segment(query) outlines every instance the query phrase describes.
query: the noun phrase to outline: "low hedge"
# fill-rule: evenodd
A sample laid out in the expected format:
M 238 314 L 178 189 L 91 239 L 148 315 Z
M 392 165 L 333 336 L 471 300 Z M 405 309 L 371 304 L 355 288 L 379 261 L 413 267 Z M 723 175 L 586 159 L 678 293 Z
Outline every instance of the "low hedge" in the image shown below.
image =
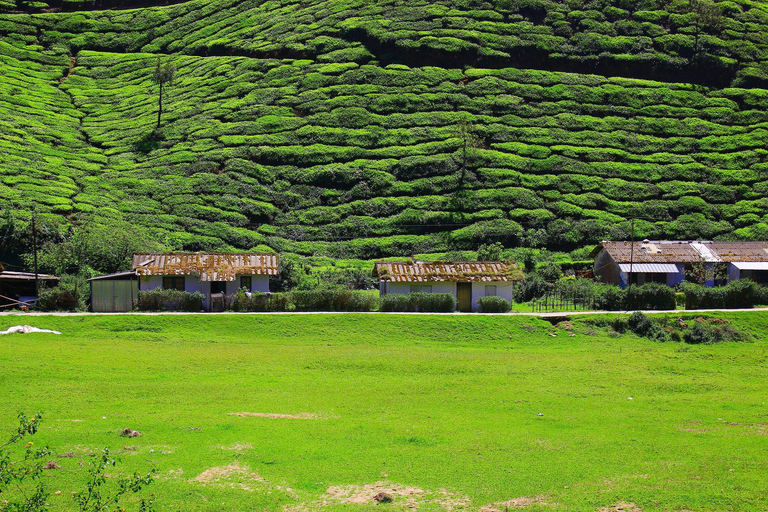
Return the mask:
M 152 290 L 144 291 L 139 291 L 136 309 L 143 311 L 199 311 L 203 309 L 203 305 L 204 295 L 199 292 L 189 292 L 170 289 L 157 288 Z
M 687 309 L 730 308 L 750 308 L 757 304 L 765 301 L 766 290 L 749 279 L 742 279 L 736 281 L 732 281 L 723 286 L 717 287 L 709 287 L 689 282 L 681 282 L 680 289 L 685 296 Z
M 480 312 L 485 313 L 506 313 L 512 310 L 512 303 L 502 297 L 494 296 L 490 296 L 486 297 L 481 297 L 477 300 Z
M 380 310 L 390 312 L 453 312 L 456 308 L 456 299 L 451 293 L 412 293 L 407 295 L 403 294 L 387 294 L 381 297 L 380 304 Z
M 297 311 L 374 311 L 379 303 L 378 297 L 368 292 L 343 289 L 330 289 L 326 290 L 296 291 L 270 294 L 266 293 L 253 293 L 249 296 L 244 292 L 239 292 L 229 297 L 227 302 L 229 310 L 244 312 Z

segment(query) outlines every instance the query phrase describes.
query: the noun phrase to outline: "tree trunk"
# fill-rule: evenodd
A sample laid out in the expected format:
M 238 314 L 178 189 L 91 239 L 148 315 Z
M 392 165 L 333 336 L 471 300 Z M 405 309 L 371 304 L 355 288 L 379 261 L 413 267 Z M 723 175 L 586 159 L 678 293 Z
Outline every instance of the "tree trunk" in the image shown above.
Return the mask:
M 162 105 L 163 90 L 163 86 L 162 81 L 159 85 L 159 104 L 157 122 L 157 127 L 156 127 L 159 131 L 161 123 Z

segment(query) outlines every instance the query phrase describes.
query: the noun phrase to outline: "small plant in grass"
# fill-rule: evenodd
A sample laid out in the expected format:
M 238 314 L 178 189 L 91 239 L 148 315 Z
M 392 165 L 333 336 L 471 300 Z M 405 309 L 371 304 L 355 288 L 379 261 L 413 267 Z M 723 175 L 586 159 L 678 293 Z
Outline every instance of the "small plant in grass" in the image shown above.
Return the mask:
M 49 494 L 40 478 L 42 472 L 44 468 L 44 460 L 51 452 L 47 447 L 35 448 L 32 441 L 22 444 L 23 439 L 36 433 L 42 418 L 40 412 L 29 419 L 25 414 L 20 412 L 18 416 L 18 426 L 16 430 L 7 441 L 0 445 L 0 505 L 3 511 L 15 512 L 47 510 L 46 500 Z
M 53 452 L 46 446 L 35 448 L 32 441 L 22 444 L 25 438 L 36 434 L 42 421 L 41 412 L 29 418 L 21 411 L 18 415 L 18 425 L 15 432 L 0 447 L 0 510 L 7 512 L 23 512 L 44 511 L 49 509 L 48 498 L 50 494 L 40 477 L 43 471 L 62 468 L 54 461 L 46 460 Z M 107 485 L 105 470 L 116 465 L 117 460 L 110 456 L 109 450 L 105 448 L 88 470 L 88 477 L 83 490 L 72 494 L 80 512 L 94 512 L 115 510 L 119 502 L 126 494 L 139 492 L 153 481 L 155 469 L 144 475 L 137 472 L 130 476 L 117 478 L 114 485 Z M 138 512 L 154 512 L 154 497 L 139 500 Z
M 156 471 L 151 469 L 145 476 L 137 472 L 129 476 L 117 478 L 115 485 L 107 484 L 106 471 L 117 464 L 117 459 L 111 456 L 109 449 L 105 448 L 95 458 L 88 470 L 88 478 L 84 489 L 73 494 L 73 498 L 82 512 L 96 512 L 112 510 L 111 506 L 116 506 L 122 497 L 130 493 L 137 493 L 152 482 Z M 142 498 L 139 503 L 139 512 L 150 512 L 155 510 L 154 505 L 155 500 L 153 496 L 148 498 Z

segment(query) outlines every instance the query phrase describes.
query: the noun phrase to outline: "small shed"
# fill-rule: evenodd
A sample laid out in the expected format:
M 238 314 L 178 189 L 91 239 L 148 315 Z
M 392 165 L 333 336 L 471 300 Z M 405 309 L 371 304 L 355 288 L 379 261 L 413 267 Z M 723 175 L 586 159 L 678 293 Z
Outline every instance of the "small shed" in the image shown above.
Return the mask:
M 138 298 L 139 282 L 138 277 L 135 271 L 127 271 L 92 278 L 88 280 L 90 284 L 90 296 L 91 310 L 94 312 L 125 312 L 132 311 Z
M 451 293 L 456 297 L 458 311 L 476 311 L 478 308 L 477 299 L 487 296 L 498 296 L 513 301 L 514 282 L 524 280 L 524 275 L 514 262 L 429 262 L 411 261 L 409 262 L 379 262 L 375 264 L 373 275 L 380 281 L 380 294 L 394 293 L 405 294 L 414 292 L 433 293 Z
M 5 309 L 17 307 L 33 307 L 37 298 L 35 281 L 37 280 L 39 286 L 55 285 L 59 281 L 59 277 L 46 274 L 38 274 L 27 272 L 6 271 L 0 269 L 0 309 Z

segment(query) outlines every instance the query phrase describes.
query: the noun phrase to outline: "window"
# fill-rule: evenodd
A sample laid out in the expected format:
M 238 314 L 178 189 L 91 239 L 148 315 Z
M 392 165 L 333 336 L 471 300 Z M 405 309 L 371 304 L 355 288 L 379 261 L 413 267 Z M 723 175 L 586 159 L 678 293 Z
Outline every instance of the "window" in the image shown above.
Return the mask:
M 245 291 L 252 291 L 252 276 L 241 276 L 240 281 L 240 286 L 241 290 L 243 288 L 247 290 Z
M 497 294 L 497 289 L 496 285 L 486 285 L 485 288 L 485 296 L 496 296 Z
M 184 276 L 163 276 L 163 282 L 162 287 L 165 289 L 172 289 L 181 291 L 185 291 L 185 280 Z
M 226 294 L 226 282 L 222 281 L 212 281 L 210 284 L 210 293 L 212 294 L 216 294 L 221 293 Z
M 432 291 L 432 286 L 430 285 L 411 285 L 410 288 L 410 293 L 431 293 Z

